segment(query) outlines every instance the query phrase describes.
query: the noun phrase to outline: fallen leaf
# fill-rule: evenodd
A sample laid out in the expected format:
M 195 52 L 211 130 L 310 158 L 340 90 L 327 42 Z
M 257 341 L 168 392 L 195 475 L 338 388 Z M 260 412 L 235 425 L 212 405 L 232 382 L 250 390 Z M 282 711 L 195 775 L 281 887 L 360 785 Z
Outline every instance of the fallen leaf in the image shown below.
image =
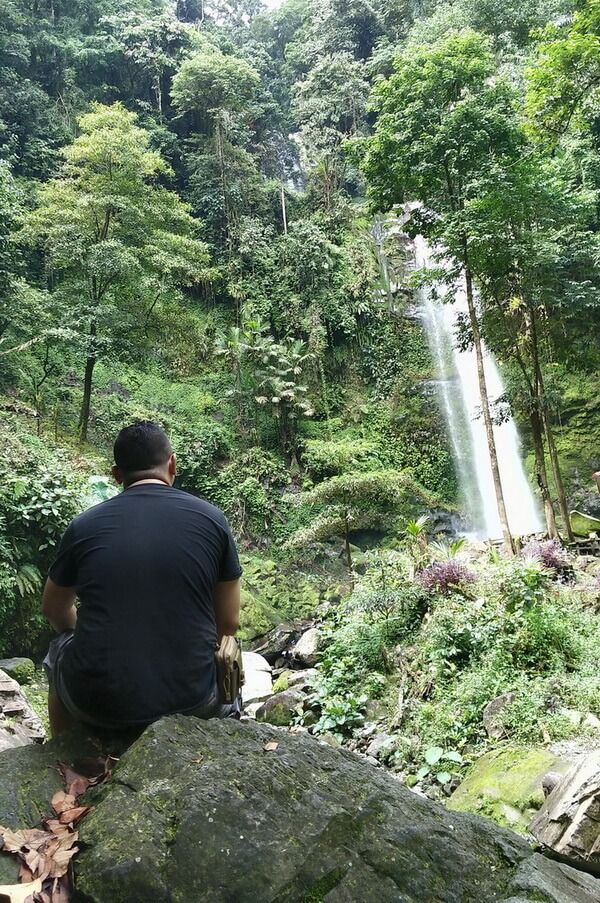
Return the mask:
M 272 741 L 264 744 L 263 749 L 268 752 L 276 751 L 279 745 L 278 742 Z
M 27 903 L 27 898 L 42 890 L 42 883 L 39 879 L 26 884 L 10 885 L 4 885 L 0 886 L 0 903 Z
M 197 765 L 202 764 L 204 760 L 202 756 L 199 757 L 191 760 L 191 764 L 195 764 Z
M 79 807 L 75 807 L 64 811 L 60 814 L 59 819 L 60 823 L 64 825 L 72 824 L 74 823 L 85 815 L 91 810 L 92 806 L 83 806 Z
M 63 791 L 59 791 L 53 796 L 51 804 L 55 812 L 59 814 L 67 810 L 74 808 L 76 804 L 76 797 L 72 793 L 67 794 Z
M 30 883 L 34 880 L 34 876 L 25 864 L 21 863 L 20 869 L 18 874 L 19 882 L 23 884 Z
M 84 793 L 90 787 L 91 783 L 89 778 L 76 772 L 69 767 L 61 764 L 59 767 L 64 779 L 67 794 L 76 799 Z
M 3 851 L 19 853 L 24 847 L 31 849 L 36 850 L 43 846 L 48 841 L 49 837 L 48 832 L 38 829 L 26 829 L 14 831 L 0 826 L 0 835 L 3 840 Z
M 53 819 L 47 819 L 45 822 L 45 827 L 52 833 L 59 836 L 69 833 L 69 829 L 67 825 L 61 823 L 58 818 Z

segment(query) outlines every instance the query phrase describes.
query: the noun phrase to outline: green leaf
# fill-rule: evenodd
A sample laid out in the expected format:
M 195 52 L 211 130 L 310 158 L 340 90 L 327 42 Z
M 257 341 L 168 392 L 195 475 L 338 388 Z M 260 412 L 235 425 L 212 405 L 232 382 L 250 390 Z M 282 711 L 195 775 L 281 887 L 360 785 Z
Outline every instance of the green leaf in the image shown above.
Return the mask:
M 463 757 L 459 752 L 455 751 L 450 751 L 445 753 L 441 758 L 446 761 L 450 761 L 459 764 L 463 764 Z
M 448 784 L 452 780 L 452 776 L 449 772 L 443 771 L 436 774 L 436 780 L 442 785 Z
M 443 748 L 439 747 L 430 747 L 425 753 L 424 758 L 428 765 L 432 766 L 438 763 L 444 754 Z

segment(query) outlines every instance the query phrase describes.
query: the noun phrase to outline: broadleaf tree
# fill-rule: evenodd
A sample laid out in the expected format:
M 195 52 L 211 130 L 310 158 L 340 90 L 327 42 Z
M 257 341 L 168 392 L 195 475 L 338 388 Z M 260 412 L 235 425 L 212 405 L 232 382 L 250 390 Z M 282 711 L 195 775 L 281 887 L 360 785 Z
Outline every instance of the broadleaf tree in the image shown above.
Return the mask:
M 77 349 L 83 360 L 83 390 L 79 421 L 80 441 L 87 439 L 94 370 L 98 360 L 119 348 L 130 353 L 152 308 L 168 288 L 190 286 L 211 278 L 206 247 L 197 236 L 198 226 L 179 197 L 159 183 L 160 178 L 169 178 L 169 169 L 158 154 L 150 149 L 148 135 L 137 123 L 136 116 L 117 103 L 111 106 L 94 104 L 90 112 L 79 118 L 80 136 L 64 151 L 65 161 L 60 175 L 39 187 L 37 207 L 27 216 L 22 233 L 23 240 L 42 252 L 52 293 L 59 297 L 65 321 L 77 337 Z

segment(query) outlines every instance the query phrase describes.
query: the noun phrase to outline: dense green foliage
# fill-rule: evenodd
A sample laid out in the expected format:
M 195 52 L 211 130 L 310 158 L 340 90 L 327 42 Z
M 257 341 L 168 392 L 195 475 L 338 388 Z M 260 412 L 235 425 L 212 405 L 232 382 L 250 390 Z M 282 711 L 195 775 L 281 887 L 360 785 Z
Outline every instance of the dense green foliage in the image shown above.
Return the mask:
M 179 485 L 220 505 L 230 519 L 244 558 L 242 633 L 249 640 L 284 619 L 323 616 L 326 641 L 314 710 L 314 729 L 347 738 L 364 722 L 367 698 L 401 735 L 388 756 L 409 779 L 448 785 L 485 742 L 481 715 L 488 701 L 508 689 L 516 695 L 501 714 L 505 734 L 520 742 L 569 736 L 568 707 L 599 713 L 597 589 L 590 575 L 566 565 L 554 569 L 523 557 L 508 561 L 488 550 L 469 557 L 463 543 L 435 536 L 460 504 L 452 453 L 434 390 L 434 370 L 414 289 L 462 273 L 473 294 L 469 321 L 461 322 L 458 339 L 464 347 L 484 339 L 501 363 L 508 392 L 490 403 L 490 423 L 512 411 L 523 429 L 528 465 L 543 500 L 550 534 L 567 533 L 567 506 L 594 507 L 588 474 L 598 469 L 600 345 L 590 340 L 599 330 L 600 49 L 597 0 L 287 0 L 270 11 L 258 0 L 39 0 L 0 0 L 0 434 L 5 450 L 0 478 L 0 654 L 40 653 L 46 635 L 38 603 L 41 582 L 61 532 L 70 517 L 110 491 L 96 474 L 106 474 L 114 432 L 137 417 L 157 419 L 170 433 L 179 458 Z M 407 236 L 421 233 L 438 246 L 447 269 L 415 274 Z
M 398 735 L 387 751 L 388 760 L 411 781 L 434 779 L 435 771 L 423 768 L 428 750 L 436 748 L 455 757 L 451 772 L 482 750 L 488 740 L 481 717 L 487 704 L 504 692 L 512 691 L 511 701 L 496 716 L 495 728 L 518 743 L 540 743 L 575 736 L 579 729 L 571 711 L 596 712 L 600 709 L 600 685 L 596 664 L 600 627 L 597 616 L 598 583 L 581 570 L 575 573 L 563 550 L 559 560 L 549 557 L 554 549 L 531 549 L 537 556 L 507 560 L 494 553 L 475 562 L 464 562 L 464 551 L 425 542 L 415 554 L 415 545 L 406 540 L 397 551 L 370 553 L 366 567 L 350 597 L 325 618 L 329 639 L 322 665 L 321 699 L 339 702 L 366 692 L 371 699 L 380 699 L 380 706 Z M 423 578 L 433 568 L 448 579 L 435 581 Z M 544 560 L 553 561 L 556 567 L 545 567 Z M 566 571 L 573 582 L 562 582 Z M 448 762 L 443 762 L 443 774 L 448 773 Z M 440 783 L 450 784 L 451 774 Z

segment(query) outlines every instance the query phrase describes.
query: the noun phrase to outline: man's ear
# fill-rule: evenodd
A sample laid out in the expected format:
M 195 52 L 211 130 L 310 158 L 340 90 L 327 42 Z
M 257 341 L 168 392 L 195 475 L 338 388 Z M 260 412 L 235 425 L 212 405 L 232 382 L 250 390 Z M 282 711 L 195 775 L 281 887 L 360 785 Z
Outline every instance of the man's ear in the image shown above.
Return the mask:
M 176 454 L 173 453 L 170 458 L 168 464 L 168 470 L 169 474 L 172 479 L 173 483 L 177 474 L 177 459 Z
M 111 471 L 113 478 L 118 485 L 123 485 L 124 480 L 122 471 L 116 464 L 112 466 Z

